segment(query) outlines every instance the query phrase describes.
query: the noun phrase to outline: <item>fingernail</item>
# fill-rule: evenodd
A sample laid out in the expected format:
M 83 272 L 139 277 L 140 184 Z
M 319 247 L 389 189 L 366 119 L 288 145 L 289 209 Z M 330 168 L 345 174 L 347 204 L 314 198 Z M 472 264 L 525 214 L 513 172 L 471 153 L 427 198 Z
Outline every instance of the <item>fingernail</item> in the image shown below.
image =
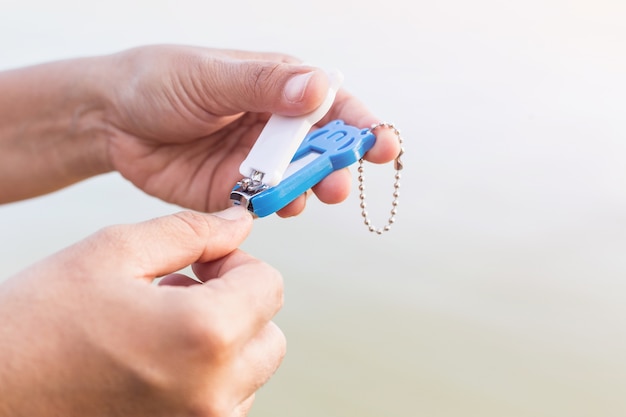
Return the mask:
M 285 97 L 289 102 L 296 103 L 301 101 L 304 95 L 307 85 L 313 74 L 313 72 L 305 73 L 293 76 L 286 84 L 283 92 Z
M 212 214 L 223 219 L 230 220 L 236 220 L 248 215 L 248 211 L 244 208 L 240 206 L 234 206 L 219 212 L 218 212 Z

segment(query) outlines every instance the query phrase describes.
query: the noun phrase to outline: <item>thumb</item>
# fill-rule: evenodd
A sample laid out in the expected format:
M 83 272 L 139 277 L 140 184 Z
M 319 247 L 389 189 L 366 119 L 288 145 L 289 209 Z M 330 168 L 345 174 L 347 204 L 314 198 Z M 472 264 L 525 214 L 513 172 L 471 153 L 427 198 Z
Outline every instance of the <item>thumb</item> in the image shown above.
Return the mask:
M 87 268 L 97 264 L 99 270 L 105 269 L 113 276 L 129 276 L 151 280 L 157 277 L 177 271 L 195 262 L 206 262 L 221 258 L 236 249 L 249 234 L 253 221 L 248 211 L 240 207 L 233 207 L 218 213 L 208 214 L 186 211 L 131 225 L 118 225 L 105 228 L 66 250 L 64 255 L 70 256 L 73 262 L 84 262 Z
M 308 113 L 316 109 L 323 101 L 328 91 L 329 81 L 325 72 L 318 68 L 309 66 L 260 60 L 225 60 L 211 63 L 211 77 L 199 77 L 203 82 L 208 83 L 203 90 L 209 92 L 210 97 L 206 97 L 208 110 L 215 114 L 248 112 L 266 112 L 275 113 L 287 116 L 296 116 Z

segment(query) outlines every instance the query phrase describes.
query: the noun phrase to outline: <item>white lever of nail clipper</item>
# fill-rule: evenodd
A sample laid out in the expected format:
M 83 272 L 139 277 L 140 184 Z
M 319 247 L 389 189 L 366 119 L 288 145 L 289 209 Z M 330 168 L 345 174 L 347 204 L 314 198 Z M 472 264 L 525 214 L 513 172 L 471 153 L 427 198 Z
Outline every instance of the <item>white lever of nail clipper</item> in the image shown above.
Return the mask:
M 289 164 L 298 148 L 313 125 L 319 121 L 329 110 L 333 103 L 337 92 L 343 81 L 343 76 L 339 71 L 335 70 L 327 73 L 329 80 L 329 90 L 322 104 L 314 111 L 303 116 L 294 117 L 275 115 L 271 116 L 246 158 L 240 166 L 240 173 L 246 177 L 257 179 L 271 187 L 280 183 Z

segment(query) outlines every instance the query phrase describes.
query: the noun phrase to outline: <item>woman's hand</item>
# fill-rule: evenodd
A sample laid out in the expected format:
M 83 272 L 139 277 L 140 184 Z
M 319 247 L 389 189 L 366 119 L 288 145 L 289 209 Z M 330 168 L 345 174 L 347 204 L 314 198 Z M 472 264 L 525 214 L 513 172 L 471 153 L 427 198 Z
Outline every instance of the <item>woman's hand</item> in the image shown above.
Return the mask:
M 142 190 L 166 201 L 199 211 L 211 212 L 228 207 L 230 190 L 241 177 L 238 169 L 271 114 L 294 116 L 309 113 L 319 106 L 327 93 L 328 80 L 323 70 L 302 64 L 288 55 L 175 46 L 152 46 L 138 48 L 107 56 L 66 61 L 0 74 L 0 85 L 5 93 L 0 99 L 0 109 L 7 108 L 4 117 L 0 111 L 0 149 L 4 148 L 8 164 L 0 167 L 0 202 L 24 198 L 50 191 L 98 173 L 116 170 Z M 355 126 L 367 127 L 378 121 L 357 99 L 341 89 L 331 109 L 320 126 L 335 118 Z M 349 194 L 351 177 L 345 168 L 330 175 L 312 190 L 325 203 L 341 203 Z M 376 144 L 366 155 L 367 160 L 377 163 L 389 162 L 399 153 L 399 144 L 390 132 L 378 130 Z M 283 216 L 296 215 L 304 209 L 305 199 L 303 195 L 278 213 Z
M 299 64 L 295 58 L 277 54 L 159 46 L 128 51 L 117 55 L 111 82 L 113 96 L 107 121 L 111 127 L 109 154 L 112 166 L 135 184 L 150 194 L 180 205 L 209 212 L 227 207 L 231 188 L 241 177 L 238 167 L 251 148 L 271 113 L 293 116 L 309 113 L 319 106 L 327 93 L 328 79 L 322 70 Z M 342 91 L 323 122 L 338 118 L 360 127 L 366 127 L 377 121 L 355 98 Z M 326 203 L 336 203 L 344 200 L 350 191 L 350 177 L 346 170 L 329 177 L 313 189 L 319 198 Z M 398 149 L 393 137 L 382 135 L 367 157 L 376 162 L 387 162 L 397 155 Z M 303 197 L 281 211 L 282 216 L 298 214 L 304 207 Z
M 110 227 L 34 265 L 30 268 L 0 284 L 0 384 L 1 388 L 0 416 L 55 416 L 78 417 L 103 416 L 188 416 L 237 417 L 245 415 L 252 403 L 254 393 L 276 370 L 285 352 L 284 335 L 270 320 L 282 305 L 282 278 L 276 270 L 236 249 L 250 231 L 252 218 L 243 208 L 234 207 L 216 216 L 185 212 L 138 224 Z M 174 272 L 192 263 L 194 272 L 201 283 Z M 153 279 L 165 275 L 159 286 L 151 284 Z

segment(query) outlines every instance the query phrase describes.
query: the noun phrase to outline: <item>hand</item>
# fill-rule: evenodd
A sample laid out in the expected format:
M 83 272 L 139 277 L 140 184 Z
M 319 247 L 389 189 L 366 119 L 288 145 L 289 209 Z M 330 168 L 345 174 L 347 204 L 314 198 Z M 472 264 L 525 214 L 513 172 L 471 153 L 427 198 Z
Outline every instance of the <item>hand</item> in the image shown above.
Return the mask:
M 109 416 L 165 416 L 192 415 L 216 417 L 246 416 L 256 390 L 273 374 L 285 353 L 284 336 L 270 320 L 282 305 L 282 278 L 274 269 L 236 249 L 249 232 L 252 218 L 241 208 L 232 208 L 215 216 L 186 212 L 134 225 L 109 227 L 37 264 L 0 285 L 0 383 L 1 387 L 0 416 L 63 416 L 70 417 Z M 180 274 L 167 275 L 158 286 L 150 284 L 153 279 L 177 271 L 194 262 L 193 269 L 202 284 Z
M 107 90 L 110 94 L 106 122 L 109 127 L 108 153 L 110 166 L 146 192 L 167 201 L 197 210 L 209 212 L 225 208 L 229 204 L 228 197 L 233 186 L 241 178 L 238 169 L 271 113 L 294 116 L 308 113 L 318 107 L 327 93 L 328 81 L 324 72 L 313 67 L 301 65 L 295 58 L 279 54 L 160 46 L 139 48 L 108 57 L 102 67 L 107 69 Z M 320 125 L 339 118 L 357 127 L 367 127 L 378 121 L 358 100 L 343 90 L 338 93 L 333 107 Z M 327 203 L 338 203 L 346 198 L 350 190 L 350 173 L 346 168 L 329 176 L 313 189 L 318 198 Z M 390 161 L 399 153 L 399 146 L 391 133 L 380 130 L 375 146 L 366 154 L 366 159 L 379 163 Z M 282 216 L 296 215 L 304 209 L 305 199 L 303 195 L 278 213 Z

